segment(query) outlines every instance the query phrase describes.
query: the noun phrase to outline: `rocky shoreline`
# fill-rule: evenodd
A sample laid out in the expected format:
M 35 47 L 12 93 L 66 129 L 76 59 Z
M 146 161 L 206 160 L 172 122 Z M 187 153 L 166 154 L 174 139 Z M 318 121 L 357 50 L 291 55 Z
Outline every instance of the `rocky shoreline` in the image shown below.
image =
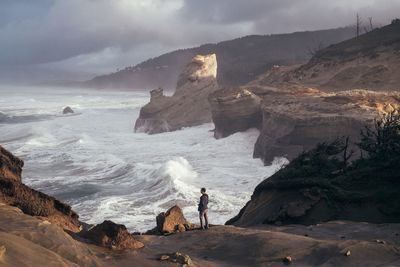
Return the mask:
M 369 182 L 360 189 L 358 180 L 365 182 L 367 178 L 349 179 L 363 173 L 359 168 L 348 169 L 348 176 L 342 177 L 340 172 L 336 172 L 336 167 L 343 168 L 343 164 L 335 159 L 330 149 L 323 149 L 328 157 L 314 150 L 295 159 L 288 166 L 257 186 L 251 200 L 236 217 L 227 223 L 232 225 L 212 225 L 209 230 L 199 230 L 197 226 L 186 220 L 180 208 L 175 206 L 155 218 L 156 227 L 146 233 L 129 233 L 125 226 L 106 221 L 97 225 L 89 225 L 82 223 L 68 205 L 24 185 L 21 176 L 23 162 L 5 149 L 0 147 L 0 225 L 0 263 L 4 266 L 140 266 L 282 266 L 289 264 L 304 266 L 332 265 L 339 266 L 394 265 L 400 264 L 400 258 L 397 252 L 400 246 L 400 224 L 387 222 L 398 222 L 400 218 L 396 212 L 397 182 L 389 177 L 384 178 L 393 194 L 384 189 L 389 201 L 382 200 L 371 188 L 377 188 L 376 184 Z M 316 156 L 323 160 L 325 173 L 336 173 L 339 178 L 327 180 L 317 171 L 314 178 L 310 171 Z M 374 204 L 382 213 L 375 216 L 361 211 L 370 211 Z M 13 190 L 3 187 L 4 183 L 11 183 Z M 393 207 L 386 205 L 383 210 L 379 205 L 391 202 Z M 393 174 L 391 166 L 387 171 L 388 176 Z M 365 205 L 358 202 L 370 199 Z M 374 179 L 382 187 L 382 180 Z M 27 200 L 30 204 L 29 210 L 25 204 Z M 347 190 L 349 198 L 342 194 Z M 361 222 L 342 221 L 350 219 Z M 306 170 L 307 177 L 300 173 Z M 369 196 L 360 194 L 367 191 Z M 365 223 L 366 220 L 378 224 Z M 342 202 L 344 210 L 339 209 Z

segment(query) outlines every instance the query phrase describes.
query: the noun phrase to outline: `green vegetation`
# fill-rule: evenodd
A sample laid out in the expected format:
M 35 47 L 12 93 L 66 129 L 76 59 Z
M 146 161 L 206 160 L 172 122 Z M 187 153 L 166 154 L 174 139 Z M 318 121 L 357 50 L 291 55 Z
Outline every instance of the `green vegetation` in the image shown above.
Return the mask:
M 265 180 L 256 188 L 256 192 L 270 189 L 307 191 L 309 195 L 321 197 L 340 210 L 342 206 L 352 203 L 373 204 L 383 213 L 393 218 L 400 218 L 400 163 L 400 113 L 396 111 L 375 120 L 373 127 L 367 127 L 360 133 L 360 142 L 350 145 L 349 138 L 341 137 L 332 142 L 319 144 L 313 149 L 303 153 L 284 168 L 270 178 Z

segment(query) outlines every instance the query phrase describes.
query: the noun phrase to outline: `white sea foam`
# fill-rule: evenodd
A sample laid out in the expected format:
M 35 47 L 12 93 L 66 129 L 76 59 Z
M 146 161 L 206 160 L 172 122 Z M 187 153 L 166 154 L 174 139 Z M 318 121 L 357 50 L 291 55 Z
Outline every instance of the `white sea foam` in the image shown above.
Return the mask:
M 242 133 L 237 133 L 226 138 L 217 140 L 213 138 L 211 123 L 174 132 L 152 135 L 133 132 L 133 126 L 140 109 L 148 100 L 148 92 L 112 92 L 85 90 L 72 90 L 19 88 L 15 90 L 0 88 L 0 110 L 3 121 L 0 121 L 0 142 L 13 152 L 25 159 L 24 182 L 38 189 L 55 196 L 68 203 L 80 214 L 82 220 L 91 223 L 97 223 L 107 219 L 126 224 L 130 230 L 146 230 L 155 226 L 155 215 L 175 204 L 182 206 L 187 217 L 192 221 L 197 221 L 197 204 L 200 187 L 206 187 L 210 197 L 210 219 L 212 223 L 223 223 L 238 213 L 240 209 L 250 198 L 251 194 L 258 183 L 275 172 L 286 160 L 277 158 L 271 166 L 264 167 L 260 160 L 252 158 L 253 147 L 259 132 L 255 129 Z M 62 115 L 62 109 L 66 106 L 72 107 L 76 113 L 69 116 Z M 17 119 L 5 122 L 9 116 Z

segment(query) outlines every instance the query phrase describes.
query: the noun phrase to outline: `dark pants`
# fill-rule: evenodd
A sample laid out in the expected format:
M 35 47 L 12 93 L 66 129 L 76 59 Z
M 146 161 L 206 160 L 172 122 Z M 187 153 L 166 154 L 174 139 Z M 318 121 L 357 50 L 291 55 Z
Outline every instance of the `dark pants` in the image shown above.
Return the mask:
M 199 215 L 201 228 L 207 228 L 209 227 L 208 220 L 208 209 L 206 209 L 204 210 L 199 212 Z M 203 220 L 203 216 L 205 220 L 205 225 L 204 227 Z

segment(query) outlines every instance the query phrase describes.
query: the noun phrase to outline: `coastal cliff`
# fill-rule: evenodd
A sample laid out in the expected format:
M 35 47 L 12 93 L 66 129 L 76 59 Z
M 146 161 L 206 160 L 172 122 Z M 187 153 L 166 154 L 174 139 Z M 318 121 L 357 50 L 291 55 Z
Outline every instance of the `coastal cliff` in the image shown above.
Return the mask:
M 245 86 L 229 89 L 219 90 L 210 96 L 209 101 L 211 106 L 216 138 L 226 137 L 231 134 L 251 128 L 260 128 L 260 135 L 254 147 L 254 157 L 262 159 L 267 165 L 276 157 L 285 157 L 291 160 L 304 151 L 310 149 L 320 142 L 331 140 L 341 136 L 351 136 L 353 141 L 357 142 L 359 132 L 379 114 L 386 114 L 397 108 L 400 103 L 399 57 L 400 39 L 399 23 L 394 21 L 391 25 L 376 29 L 359 37 L 322 49 L 315 54 L 308 63 L 301 66 L 275 66 Z
M 199 55 L 195 56 L 180 75 L 177 84 L 176 90 L 172 96 L 165 96 L 162 89 L 158 89 L 151 91 L 151 97 L 150 102 L 141 109 L 139 117 L 136 121 L 135 126 L 135 131 L 153 134 L 178 130 L 184 127 L 194 126 L 211 121 L 211 110 L 207 99 L 210 94 L 218 89 L 217 78 L 217 62 L 215 54 L 205 55 L 206 56 Z

